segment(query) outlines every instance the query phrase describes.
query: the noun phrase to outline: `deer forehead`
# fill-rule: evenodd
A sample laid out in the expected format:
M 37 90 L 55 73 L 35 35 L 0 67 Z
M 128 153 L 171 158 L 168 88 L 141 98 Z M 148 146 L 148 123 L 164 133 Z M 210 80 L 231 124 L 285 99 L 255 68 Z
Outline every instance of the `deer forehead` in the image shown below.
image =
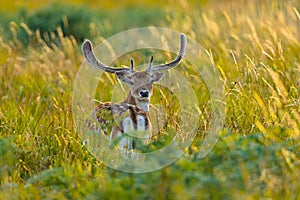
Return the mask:
M 151 82 L 151 74 L 145 71 L 141 71 L 143 72 L 136 72 L 132 75 L 132 79 L 135 84 L 139 85 L 150 84 Z
M 140 72 L 135 72 L 132 76 L 131 80 L 133 81 L 133 85 L 131 85 L 131 89 L 133 92 L 137 92 L 142 89 L 146 89 L 151 91 L 152 89 L 151 77 L 150 73 L 146 72 L 147 71 L 144 71 Z

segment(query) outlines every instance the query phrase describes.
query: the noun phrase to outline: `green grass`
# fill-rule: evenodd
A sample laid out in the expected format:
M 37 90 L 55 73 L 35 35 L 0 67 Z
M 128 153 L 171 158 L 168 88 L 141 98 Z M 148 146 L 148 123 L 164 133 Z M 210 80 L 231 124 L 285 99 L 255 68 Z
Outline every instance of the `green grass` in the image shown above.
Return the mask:
M 204 106 L 208 99 L 206 93 L 198 93 L 203 115 L 196 139 L 184 156 L 171 165 L 159 171 L 143 174 L 128 174 L 109 169 L 91 155 L 82 144 L 72 118 L 72 89 L 76 74 L 83 60 L 80 48 L 81 41 L 74 36 L 61 34 L 64 30 L 55 27 L 54 41 L 42 39 L 38 31 L 26 29 L 26 23 L 22 24 L 19 18 L 10 23 L 0 21 L 7 30 L 1 30 L 0 39 L 0 199 L 121 199 L 203 199 L 299 199 L 300 179 L 300 49 L 300 5 L 298 1 L 264 0 L 266 1 L 223 1 L 219 3 L 210 0 L 204 7 L 188 6 L 177 12 L 168 7 L 153 13 L 145 12 L 146 22 L 140 21 L 133 25 L 129 22 L 144 11 L 131 13 L 131 7 L 123 10 L 119 17 L 98 19 L 93 15 L 89 25 L 90 39 L 96 43 L 113 34 L 137 26 L 159 25 L 183 32 L 211 51 L 215 63 L 222 75 L 226 88 L 226 119 L 224 128 L 218 142 L 209 155 L 203 159 L 197 159 L 198 146 L 210 121 L 209 115 L 212 111 Z M 111 91 L 112 85 L 116 83 L 115 77 L 108 75 L 99 84 L 107 91 Z M 155 139 L 154 144 L 163 145 L 164 139 L 168 140 L 167 134 Z M 153 102 L 159 102 L 160 88 L 156 87 Z M 201 80 L 191 79 L 196 88 L 205 88 L 200 84 Z M 135 55 L 139 61 L 149 59 L 148 55 Z M 108 92 L 100 95 L 101 99 L 108 99 L 112 95 Z M 168 118 L 169 124 L 176 125 L 176 120 Z M 28 43 L 24 45 L 22 37 L 28 38 Z M 126 25 L 117 27 L 113 24 L 122 24 L 123 19 Z M 158 60 L 164 60 L 168 55 L 162 55 Z M 157 13 L 161 14 L 163 19 L 157 19 Z M 128 64 L 128 58 L 119 61 Z M 103 25 L 100 30 L 95 29 L 99 24 Z M 172 100 L 167 98 L 165 104 Z

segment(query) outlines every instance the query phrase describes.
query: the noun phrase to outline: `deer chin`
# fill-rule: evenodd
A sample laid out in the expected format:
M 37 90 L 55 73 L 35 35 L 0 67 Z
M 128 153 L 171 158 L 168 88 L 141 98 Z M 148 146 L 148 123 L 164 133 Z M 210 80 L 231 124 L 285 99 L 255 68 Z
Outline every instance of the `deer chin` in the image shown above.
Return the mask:
M 139 95 L 133 95 L 132 93 L 132 95 L 136 102 L 137 104 L 137 100 L 139 102 L 149 102 L 150 100 L 150 96 L 146 97 L 143 97 Z
M 150 101 L 150 97 L 137 97 L 136 99 L 139 101 L 144 102 Z

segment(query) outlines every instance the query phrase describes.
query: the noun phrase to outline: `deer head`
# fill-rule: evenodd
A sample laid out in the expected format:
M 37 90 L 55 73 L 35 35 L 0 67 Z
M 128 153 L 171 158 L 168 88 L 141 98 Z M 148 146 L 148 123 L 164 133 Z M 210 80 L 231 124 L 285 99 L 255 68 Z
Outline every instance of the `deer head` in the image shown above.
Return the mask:
M 124 83 L 128 84 L 130 87 L 130 91 L 127 98 L 124 102 L 136 105 L 148 113 L 149 108 L 149 104 L 152 93 L 152 89 L 153 83 L 158 81 L 165 75 L 161 71 L 173 68 L 179 64 L 183 57 L 185 53 L 186 45 L 186 37 L 182 32 L 180 35 L 180 48 L 179 52 L 177 56 L 174 60 L 170 62 L 165 64 L 161 64 L 152 66 L 153 62 L 153 56 L 151 56 L 149 64 L 147 69 L 143 71 L 134 71 L 134 62 L 131 58 L 131 64 L 130 68 L 116 68 L 110 67 L 104 64 L 97 59 L 93 53 L 91 41 L 87 40 L 83 43 L 82 48 L 84 56 L 88 63 L 89 63 L 96 68 L 110 73 L 115 73 L 118 79 Z

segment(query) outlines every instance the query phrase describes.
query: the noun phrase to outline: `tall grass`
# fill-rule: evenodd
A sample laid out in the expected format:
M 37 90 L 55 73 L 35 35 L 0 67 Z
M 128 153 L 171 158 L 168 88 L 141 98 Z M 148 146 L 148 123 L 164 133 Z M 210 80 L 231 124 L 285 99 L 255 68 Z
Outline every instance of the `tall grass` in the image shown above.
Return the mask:
M 13 36 L 9 41 L 4 34 L 0 35 L 0 196 L 7 199 L 57 198 L 68 199 L 80 198 L 97 199 L 139 198 L 146 199 L 229 199 L 233 198 L 252 199 L 261 198 L 298 199 L 300 186 L 299 182 L 300 158 L 299 136 L 300 132 L 300 27 L 300 4 L 297 0 L 283 1 L 222 1 L 222 3 L 211 1 L 204 7 L 187 7 L 179 12 L 173 12 L 167 7 L 165 11 L 165 26 L 185 33 L 211 51 L 216 65 L 221 73 L 226 85 L 226 118 L 225 129 L 213 151 L 205 159 L 197 160 L 198 144 L 206 128 L 204 124 L 209 124 L 209 118 L 203 117 L 195 143 L 186 150 L 186 155 L 174 164 L 160 171 L 144 174 L 135 175 L 118 172 L 104 167 L 102 163 L 91 156 L 82 144 L 75 131 L 71 107 L 73 81 L 83 58 L 79 49 L 80 43 L 72 36 L 65 36 L 61 27 L 56 27 L 55 42 L 47 43 L 39 30 L 31 30 L 26 23 L 11 22 L 9 27 Z M 94 34 L 92 40 L 97 43 L 102 40 L 103 33 L 115 24 L 107 18 L 103 30 L 97 30 L 92 22 L 89 27 Z M 31 42 L 25 48 L 18 37 L 20 30 L 25 30 Z M 109 90 L 116 80 L 108 75 L 109 84 L 104 84 L 100 81 L 101 85 Z M 203 103 L 203 113 L 209 114 L 204 105 L 208 99 L 198 94 Z M 160 95 L 160 88 L 156 88 L 155 94 Z M 109 98 L 110 94 L 106 93 L 101 98 Z M 141 60 L 149 58 L 141 56 Z
M 253 132 L 269 132 L 270 136 L 276 134 L 277 130 L 283 128 L 283 132 L 279 131 L 282 137 L 295 137 L 299 136 L 299 55 L 300 48 L 299 43 L 299 3 L 296 1 L 283 2 L 275 1 L 242 1 L 245 6 L 240 7 L 236 1 L 229 1 L 219 6 L 213 3 L 202 10 L 196 11 L 189 15 L 185 15 L 179 14 L 173 17 L 168 18 L 174 29 L 183 30 L 188 33 L 205 47 L 211 49 L 214 57 L 215 62 L 221 71 L 227 83 L 228 92 L 227 97 L 227 108 L 231 110 L 227 112 L 227 127 L 233 131 L 244 135 Z M 175 20 L 179 18 L 183 20 Z

